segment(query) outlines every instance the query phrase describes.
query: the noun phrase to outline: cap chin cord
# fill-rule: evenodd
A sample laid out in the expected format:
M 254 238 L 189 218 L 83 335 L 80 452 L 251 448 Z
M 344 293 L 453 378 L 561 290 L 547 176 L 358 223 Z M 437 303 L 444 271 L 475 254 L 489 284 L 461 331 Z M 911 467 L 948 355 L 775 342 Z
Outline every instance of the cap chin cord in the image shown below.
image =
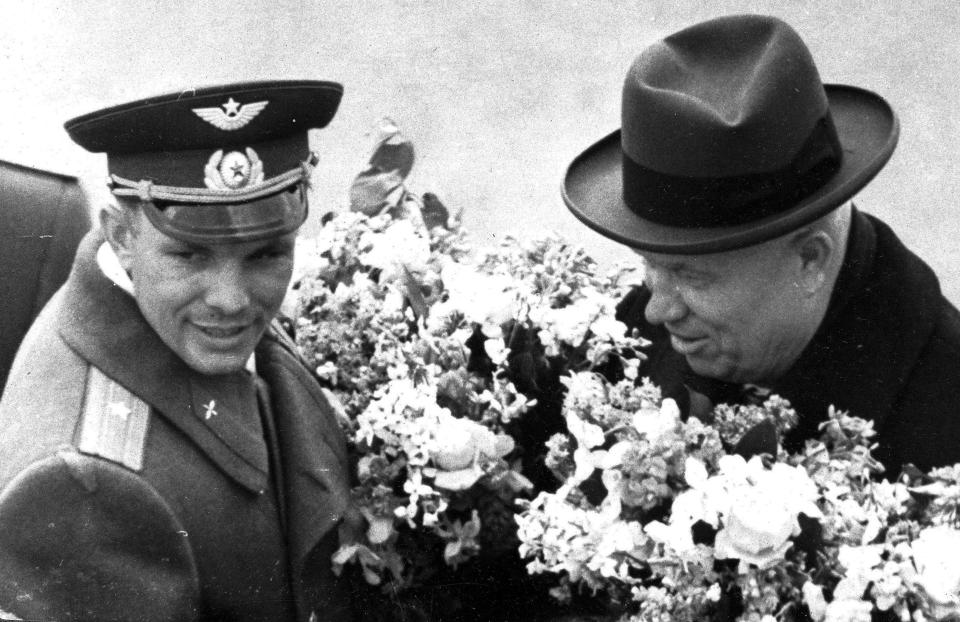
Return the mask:
M 117 196 L 136 197 L 145 202 L 161 201 L 194 204 L 226 204 L 247 202 L 269 196 L 295 184 L 308 181 L 319 157 L 312 152 L 308 160 L 301 162 L 298 168 L 289 170 L 255 185 L 235 190 L 196 188 L 158 185 L 149 180 L 133 181 L 111 174 L 108 183 L 113 194 Z

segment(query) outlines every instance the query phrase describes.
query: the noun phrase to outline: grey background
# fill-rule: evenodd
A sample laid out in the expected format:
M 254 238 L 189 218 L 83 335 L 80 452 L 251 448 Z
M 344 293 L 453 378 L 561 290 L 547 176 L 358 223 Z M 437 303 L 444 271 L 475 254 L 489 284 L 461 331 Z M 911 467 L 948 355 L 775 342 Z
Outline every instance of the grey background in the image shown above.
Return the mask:
M 860 207 L 891 222 L 902 238 L 936 269 L 951 300 L 960 301 L 960 213 L 955 206 L 960 189 L 956 162 L 960 132 L 957 109 L 960 80 L 960 9 L 953 0 L 713 1 L 678 1 L 456 2 L 402 0 L 337 2 L 252 1 L 182 2 L 139 0 L 80 2 L 1 2 L 0 8 L 0 158 L 82 176 L 95 203 L 103 201 L 104 160 L 74 147 L 60 127 L 67 118 L 135 98 L 218 82 L 278 78 L 315 78 L 342 81 L 347 89 L 339 114 L 330 127 L 311 138 L 321 157 L 314 199 L 315 213 L 345 206 L 348 183 L 365 162 L 374 121 L 390 115 L 414 141 L 420 155 L 409 185 L 416 191 L 434 191 L 454 210 L 463 208 L 465 225 L 482 240 L 554 230 L 585 245 L 604 264 L 633 255 L 575 222 L 559 200 L 559 184 L 569 159 L 618 125 L 620 84 L 631 59 L 647 44 L 691 23 L 726 13 L 759 12 L 777 15 L 792 24 L 810 46 L 824 81 L 853 84 L 877 91 L 890 100 L 901 119 L 901 142 L 890 163 L 858 198 Z

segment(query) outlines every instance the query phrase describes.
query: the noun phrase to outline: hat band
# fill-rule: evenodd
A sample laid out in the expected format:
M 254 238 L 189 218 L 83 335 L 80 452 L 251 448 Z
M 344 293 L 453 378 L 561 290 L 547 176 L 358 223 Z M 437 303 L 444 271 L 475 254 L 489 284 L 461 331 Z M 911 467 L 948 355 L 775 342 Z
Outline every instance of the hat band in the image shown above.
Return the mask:
M 300 182 L 309 180 L 312 171 L 318 160 L 317 156 L 311 153 L 310 158 L 300 164 L 298 168 L 292 169 L 254 185 L 238 189 L 215 189 L 158 185 L 149 180 L 132 181 L 113 174 L 109 175 L 112 194 L 119 196 L 134 196 L 145 202 L 162 201 L 167 202 L 197 204 L 231 204 L 251 201 L 272 195 Z
M 696 177 L 673 175 L 658 172 L 637 163 L 623 151 L 623 201 L 635 214 L 658 224 L 683 228 L 705 228 L 741 225 L 783 212 L 793 206 L 825 184 L 839 170 L 842 160 L 842 149 L 833 120 L 829 112 L 816 123 L 809 136 L 790 163 L 774 172 L 724 177 Z

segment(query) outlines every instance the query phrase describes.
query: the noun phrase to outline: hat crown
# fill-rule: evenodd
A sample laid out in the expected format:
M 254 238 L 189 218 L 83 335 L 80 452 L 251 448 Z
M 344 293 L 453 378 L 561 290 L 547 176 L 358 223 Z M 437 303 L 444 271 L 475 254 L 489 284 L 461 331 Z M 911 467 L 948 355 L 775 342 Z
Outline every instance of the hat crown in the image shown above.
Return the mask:
M 625 79 L 622 104 L 622 145 L 625 154 L 637 163 L 656 172 L 689 177 L 724 177 L 765 173 L 785 167 L 802 147 L 816 124 L 828 113 L 828 99 L 811 55 L 795 30 L 777 18 L 745 14 L 715 19 L 684 29 L 649 47 L 636 58 Z
M 675 254 L 715 253 L 752 245 L 791 232 L 819 218 L 851 198 L 879 172 L 893 153 L 900 130 L 895 112 L 880 95 L 858 87 L 822 83 L 810 53 L 795 31 L 777 18 L 753 15 L 737 15 L 711 20 L 680 31 L 646 49 L 634 61 L 623 84 L 622 127 L 581 153 L 569 166 L 563 184 L 563 200 L 576 217 L 601 234 L 638 249 Z

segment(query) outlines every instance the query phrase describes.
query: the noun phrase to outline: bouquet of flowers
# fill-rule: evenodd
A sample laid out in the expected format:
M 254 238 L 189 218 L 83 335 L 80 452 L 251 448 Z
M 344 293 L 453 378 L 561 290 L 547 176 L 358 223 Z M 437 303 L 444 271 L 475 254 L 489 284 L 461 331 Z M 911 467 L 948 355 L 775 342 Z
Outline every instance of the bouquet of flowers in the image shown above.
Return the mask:
M 565 483 L 555 492 L 541 492 L 518 518 L 522 554 L 529 559 L 528 571 L 556 576 L 555 597 L 564 601 L 577 589 L 587 589 L 613 602 L 621 620 L 744 620 L 748 621 L 807 620 L 837 622 L 883 620 L 946 620 L 960 617 L 960 531 L 956 530 L 959 468 L 939 469 L 927 475 L 911 472 L 895 483 L 874 478 L 883 469 L 870 455 L 871 423 L 831 409 L 820 439 L 808 441 L 803 451 L 790 456 L 778 448 L 777 437 L 794 425 L 797 417 L 786 402 L 774 396 L 759 405 L 716 408 L 713 422 L 681 421 L 672 400 L 662 400 L 656 387 L 623 382 L 612 384 L 593 374 L 571 376 L 564 409 L 569 434 L 551 438 L 549 460 Z
M 434 586 L 487 584 L 473 600 L 502 595 L 500 583 L 514 566 L 521 581 L 527 579 L 517 552 L 515 499 L 529 497 L 546 482 L 556 485 L 543 463 L 546 437 L 563 426 L 538 416 L 536 395 L 556 400 L 556 378 L 567 369 L 588 369 L 614 361 L 629 374 L 638 365 L 640 341 L 614 319 L 616 304 L 628 287 L 625 270 L 601 276 L 585 252 L 554 237 L 527 242 L 509 239 L 491 250 L 472 249 L 467 236 L 431 194 L 421 198 L 393 184 L 408 165 L 384 165 L 384 147 L 403 143 L 398 133 L 388 131 L 381 139 L 359 191 L 355 188 L 353 210 L 329 217 L 319 237 L 305 241 L 297 284 L 296 335 L 304 357 L 343 406 L 342 423 L 357 461 L 354 500 L 368 524 L 363 539 L 344 545 L 334 558 L 335 570 L 359 566 L 367 582 L 381 587 L 395 618 L 454 615 L 463 620 L 465 603 L 437 602 L 452 597 L 424 591 Z M 452 600 L 472 598 L 461 593 Z

